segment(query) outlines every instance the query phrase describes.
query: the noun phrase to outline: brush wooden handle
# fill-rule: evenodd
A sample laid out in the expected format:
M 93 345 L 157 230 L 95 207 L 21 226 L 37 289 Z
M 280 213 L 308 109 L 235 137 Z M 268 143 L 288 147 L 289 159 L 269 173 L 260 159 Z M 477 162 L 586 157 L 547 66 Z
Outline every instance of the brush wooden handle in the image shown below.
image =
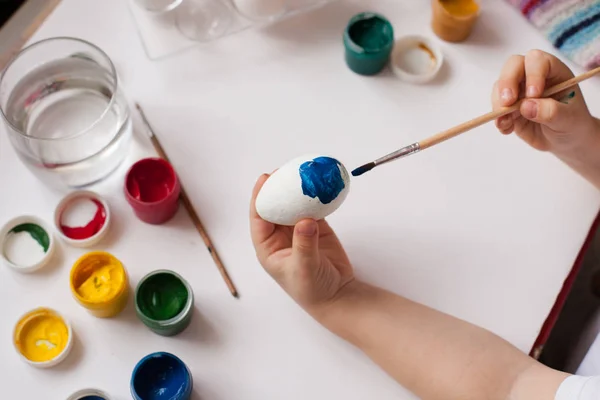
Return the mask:
M 522 103 L 525 99 L 522 99 L 510 107 L 505 107 L 488 113 L 454 127 L 445 131 L 441 132 L 419 142 L 420 151 L 443 142 L 454 137 L 471 130 L 484 124 L 515 111 L 519 110 Z M 600 74 L 600 66 L 554 86 L 544 91 L 541 97 L 549 97 L 561 92 L 595 75 Z
M 216 250 L 198 215 L 195 210 L 182 184 L 181 186 L 180 199 L 195 227 L 202 239 L 216 266 L 227 286 L 230 292 L 234 297 L 238 298 L 239 294 L 229 275 Z M 159 157 L 172 164 L 154 132 L 151 125 L 141 107 L 136 102 L 136 106 L 145 125 L 149 135 L 152 144 Z
M 181 186 L 180 199 L 197 231 L 201 237 L 217 268 L 232 295 L 237 298 L 239 295 L 236 288 L 231 279 L 215 248 L 191 202 L 182 184 Z M 150 139 L 152 144 L 159 157 L 171 163 L 166 153 L 162 147 L 156 136 L 153 133 Z

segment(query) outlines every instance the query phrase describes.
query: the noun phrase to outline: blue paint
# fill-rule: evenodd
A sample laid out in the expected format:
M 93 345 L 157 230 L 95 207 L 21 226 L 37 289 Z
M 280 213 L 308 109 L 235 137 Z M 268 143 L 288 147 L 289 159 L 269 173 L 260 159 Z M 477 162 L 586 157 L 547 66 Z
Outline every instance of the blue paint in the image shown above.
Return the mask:
M 355 169 L 351 172 L 352 175 L 356 177 L 357 176 L 359 176 L 369 171 L 375 167 L 375 163 L 373 162 L 366 164 Z
M 99 396 L 91 395 L 89 396 L 85 396 L 78 399 L 79 400 L 107 400 L 104 398 Z
M 318 198 L 323 204 L 327 204 L 333 201 L 345 187 L 339 165 L 342 165 L 336 160 L 329 157 L 318 157 L 313 160 L 303 163 L 299 168 L 299 172 L 302 182 L 302 188 L 303 194 L 313 198 Z
M 172 354 L 164 352 L 156 352 L 148 355 L 138 362 L 133 371 L 131 381 L 131 391 L 132 395 L 135 400 L 190 400 L 193 384 L 192 376 L 186 365 L 177 357 Z

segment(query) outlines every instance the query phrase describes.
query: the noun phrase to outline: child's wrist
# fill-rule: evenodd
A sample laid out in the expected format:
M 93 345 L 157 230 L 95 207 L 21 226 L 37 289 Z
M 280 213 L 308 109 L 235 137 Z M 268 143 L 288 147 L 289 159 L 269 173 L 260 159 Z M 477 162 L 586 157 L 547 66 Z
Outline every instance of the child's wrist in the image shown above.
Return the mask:
M 593 117 L 587 121 L 587 127 L 582 127 L 583 131 L 573 143 L 552 151 L 557 157 L 571 165 L 576 164 L 595 164 L 600 163 L 600 119 L 594 118 Z
M 354 302 L 360 295 L 361 290 L 360 287 L 365 284 L 355 279 L 353 279 L 342 287 L 334 297 L 326 302 L 306 308 L 306 311 L 317 321 L 330 330 L 337 331 L 337 326 L 341 321 L 340 315 L 345 313 L 344 309 L 348 308 L 349 303 Z

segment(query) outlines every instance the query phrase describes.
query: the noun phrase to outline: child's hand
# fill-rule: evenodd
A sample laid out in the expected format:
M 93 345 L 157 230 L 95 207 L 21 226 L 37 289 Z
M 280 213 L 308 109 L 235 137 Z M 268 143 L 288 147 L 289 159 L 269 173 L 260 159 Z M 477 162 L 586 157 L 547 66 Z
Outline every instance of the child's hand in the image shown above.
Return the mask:
M 521 138 L 535 149 L 552 152 L 560 157 L 575 157 L 579 152 L 592 144 L 600 133 L 598 121 L 591 116 L 579 88 L 574 87 L 551 98 L 543 99 L 539 98 L 545 89 L 567 80 L 574 76 L 567 66 L 554 56 L 539 50 L 532 50 L 525 56 L 516 55 L 509 58 L 503 68 L 499 79 L 494 86 L 492 100 L 494 110 L 506 106 L 512 105 L 522 96 L 532 99 L 524 101 L 519 111 L 502 117 L 496 120 L 496 125 L 503 134 L 517 133 Z
M 250 206 L 250 223 L 252 239 L 258 259 L 265 269 L 295 301 L 313 315 L 337 297 L 345 286 L 354 279 L 352 267 L 340 242 L 325 220 L 316 221 L 308 219 L 302 220 L 293 227 L 275 225 L 264 220 L 256 213 L 255 200 L 258 192 L 269 176 L 265 174 L 259 178 L 254 188 Z

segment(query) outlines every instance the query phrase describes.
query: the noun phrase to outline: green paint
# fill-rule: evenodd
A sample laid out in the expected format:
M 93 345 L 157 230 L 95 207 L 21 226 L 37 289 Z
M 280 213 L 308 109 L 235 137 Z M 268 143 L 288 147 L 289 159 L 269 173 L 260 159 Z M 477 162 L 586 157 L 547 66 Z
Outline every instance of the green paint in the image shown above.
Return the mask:
M 379 72 L 384 68 L 388 61 L 393 47 L 394 39 L 394 35 L 393 28 L 390 22 L 382 16 L 377 14 L 367 12 L 355 15 L 349 22 L 344 33 L 345 56 L 348 67 L 353 71 L 362 75 L 373 75 Z
M 569 104 L 570 100 L 574 98 L 577 92 L 573 91 L 563 97 L 559 100 L 560 102 L 565 104 Z
M 171 271 L 159 270 L 146 275 L 140 282 L 136 290 L 135 302 L 137 315 L 143 323 L 156 333 L 166 336 L 174 335 L 185 329 L 189 324 L 192 314 L 193 295 L 189 286 L 182 277 Z
M 350 39 L 366 52 L 376 52 L 389 45 L 390 41 L 393 40 L 393 30 L 387 21 L 376 15 L 372 15 L 359 20 L 350 26 L 348 30 Z
M 151 276 L 142 284 L 137 294 L 137 298 L 141 311 L 147 316 L 155 320 L 167 320 L 172 318 L 179 314 L 183 309 L 187 301 L 188 294 L 185 285 L 174 275 L 167 273 L 161 273 Z
M 26 232 L 30 234 L 33 239 L 37 241 L 44 250 L 44 253 L 48 251 L 50 244 L 50 239 L 48 234 L 43 228 L 36 224 L 32 223 L 23 223 L 12 228 L 10 232 L 15 233 Z

